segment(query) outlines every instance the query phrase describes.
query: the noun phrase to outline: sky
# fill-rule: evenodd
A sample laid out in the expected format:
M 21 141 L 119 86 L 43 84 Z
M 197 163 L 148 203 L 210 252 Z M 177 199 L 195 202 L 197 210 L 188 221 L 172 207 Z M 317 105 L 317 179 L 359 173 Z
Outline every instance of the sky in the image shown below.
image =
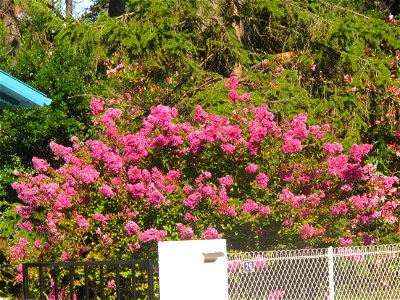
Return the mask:
M 74 8 L 75 10 L 74 15 L 79 15 L 83 13 L 85 9 L 85 8 L 89 8 L 92 3 L 92 0 L 74 0 L 75 4 Z

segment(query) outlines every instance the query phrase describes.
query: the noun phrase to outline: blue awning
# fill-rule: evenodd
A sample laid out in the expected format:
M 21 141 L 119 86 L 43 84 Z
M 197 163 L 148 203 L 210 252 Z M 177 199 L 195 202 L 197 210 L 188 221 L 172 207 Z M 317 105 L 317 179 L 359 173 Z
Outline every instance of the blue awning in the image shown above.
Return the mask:
M 42 93 L 21 81 L 1 70 L 0 71 L 0 108 L 10 108 L 33 107 L 42 107 L 45 105 L 50 105 L 51 99 L 47 98 L 45 94 Z

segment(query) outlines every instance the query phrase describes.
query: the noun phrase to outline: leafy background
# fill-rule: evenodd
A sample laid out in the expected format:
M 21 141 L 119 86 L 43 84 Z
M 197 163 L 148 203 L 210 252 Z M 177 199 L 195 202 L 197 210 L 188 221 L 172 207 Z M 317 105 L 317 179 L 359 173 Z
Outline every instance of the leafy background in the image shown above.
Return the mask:
M 390 176 L 400 175 L 400 93 L 399 72 L 400 40 L 399 5 L 396 1 L 274 0 L 180 0 L 147 1 L 129 0 L 125 2 L 125 14 L 110 17 L 104 9 L 104 1 L 95 1 L 89 11 L 78 18 L 64 17 L 60 2 L 55 1 L 54 6 L 49 6 L 48 1 L 16 0 L 6 2 L 22 11 L 15 20 L 21 37 L 18 45 L 0 44 L 0 68 L 41 91 L 52 99 L 52 104 L 42 109 L 0 110 L 0 258 L 2 266 L 0 294 L 8 295 L 19 289 L 12 277 L 13 268 L 7 264 L 6 254 L 16 235 L 19 218 L 13 209 L 20 201 L 10 184 L 18 179 L 13 174 L 16 169 L 32 173 L 32 156 L 47 159 L 57 166 L 49 147 L 51 141 L 71 146 L 70 137 L 76 136 L 81 140 L 95 138 L 96 134 L 89 111 L 90 100 L 94 95 L 100 99 L 115 99 L 126 93 L 133 94 L 127 108 L 138 107 L 146 114 L 152 106 L 160 104 L 177 107 L 183 120 L 191 118 L 195 105 L 201 104 L 207 111 L 221 115 L 229 115 L 233 108 L 226 96 L 225 81 L 233 70 L 240 71 L 241 92 L 250 91 L 254 105 L 267 104 L 279 123 L 305 110 L 308 114 L 310 123 L 327 123 L 331 125 L 330 136 L 341 141 L 348 151 L 352 143 L 370 143 L 375 146 L 366 160 L 377 165 L 378 171 Z M 0 24 L 0 38 L 5 41 L 8 34 L 5 17 Z M 390 235 L 381 239 L 387 243 L 398 241 L 398 235 Z M 8 9 L 5 14 L 16 11 Z

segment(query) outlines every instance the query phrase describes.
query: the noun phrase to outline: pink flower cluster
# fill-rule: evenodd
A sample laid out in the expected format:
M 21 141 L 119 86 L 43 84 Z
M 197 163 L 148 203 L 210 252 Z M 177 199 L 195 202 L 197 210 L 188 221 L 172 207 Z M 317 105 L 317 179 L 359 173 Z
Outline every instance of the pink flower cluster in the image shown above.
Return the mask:
M 222 234 L 218 233 L 217 229 L 216 229 L 213 227 L 208 227 L 202 234 L 202 239 L 208 240 L 215 239 L 220 239 L 222 238 Z
M 326 231 L 324 228 L 317 229 L 312 226 L 313 225 L 307 224 L 305 224 L 300 228 L 301 236 L 304 239 L 309 239 L 315 236 L 320 235 L 324 235 Z
M 167 231 L 165 230 L 159 230 L 154 228 L 150 228 L 150 229 L 143 231 L 145 232 L 140 232 L 139 235 L 140 239 L 145 243 L 147 243 L 152 241 L 159 242 L 163 240 L 164 240 L 167 235 Z
M 398 177 L 378 174 L 373 166 L 362 162 L 373 147 L 368 144 L 353 145 L 347 155 L 339 142 L 323 143 L 322 139 L 329 130 L 329 126 L 307 125 L 307 113 L 301 113 L 291 120 L 278 125 L 265 103 L 257 107 L 249 103 L 249 94 L 238 95 L 239 81 L 233 73 L 226 83 L 234 110 L 228 118 L 207 112 L 200 106 L 196 107 L 191 121 L 182 121 L 176 108 L 160 105 L 151 108 L 149 115 L 138 119 L 136 113 L 115 108 L 96 98 L 92 98 L 91 109 L 100 138 L 81 142 L 75 137 L 71 139 L 73 146 L 68 148 L 51 141 L 50 147 L 59 163 L 58 169 L 53 169 L 47 161 L 34 157 L 32 161 L 35 171 L 34 175 L 15 172 L 20 181 L 12 184 L 22 203 L 14 209 L 24 218 L 17 227 L 38 238 L 41 243 L 32 243 L 22 239 L 19 244 L 11 248 L 11 259 L 17 263 L 32 253 L 36 256 L 70 260 L 92 251 L 118 251 L 110 246 L 117 245 L 121 255 L 134 250 L 146 248 L 146 243 L 161 241 L 168 236 L 183 239 L 218 239 L 228 233 L 258 235 L 258 242 L 271 230 L 281 230 L 282 234 L 299 234 L 307 244 L 308 239 L 322 240 L 335 238 L 338 243 L 346 245 L 362 239 L 365 244 L 375 239 L 365 228 L 375 229 L 382 223 L 393 228 L 398 226 L 399 202 Z M 333 223 L 345 219 L 349 225 L 342 232 L 324 231 Z M 75 242 L 78 234 L 83 242 L 65 250 L 64 244 Z M 222 228 L 220 232 L 209 224 Z M 168 232 L 156 228 L 170 228 Z
M 182 240 L 189 240 L 193 238 L 194 232 L 193 234 L 193 230 L 191 227 L 183 225 L 182 223 L 178 223 L 176 227 L 178 232 L 179 238 Z

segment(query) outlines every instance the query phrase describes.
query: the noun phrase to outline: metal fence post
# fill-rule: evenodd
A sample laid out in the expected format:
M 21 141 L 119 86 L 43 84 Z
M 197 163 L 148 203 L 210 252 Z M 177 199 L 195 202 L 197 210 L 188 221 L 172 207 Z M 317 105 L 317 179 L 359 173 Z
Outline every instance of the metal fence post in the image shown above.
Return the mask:
M 24 300 L 28 300 L 29 296 L 29 285 L 28 281 L 29 279 L 28 270 L 28 266 L 25 264 L 22 265 L 23 279 L 23 296 Z
M 335 296 L 334 281 L 334 264 L 333 249 L 334 248 L 330 247 L 328 249 L 328 259 L 329 277 L 329 300 L 334 300 Z

